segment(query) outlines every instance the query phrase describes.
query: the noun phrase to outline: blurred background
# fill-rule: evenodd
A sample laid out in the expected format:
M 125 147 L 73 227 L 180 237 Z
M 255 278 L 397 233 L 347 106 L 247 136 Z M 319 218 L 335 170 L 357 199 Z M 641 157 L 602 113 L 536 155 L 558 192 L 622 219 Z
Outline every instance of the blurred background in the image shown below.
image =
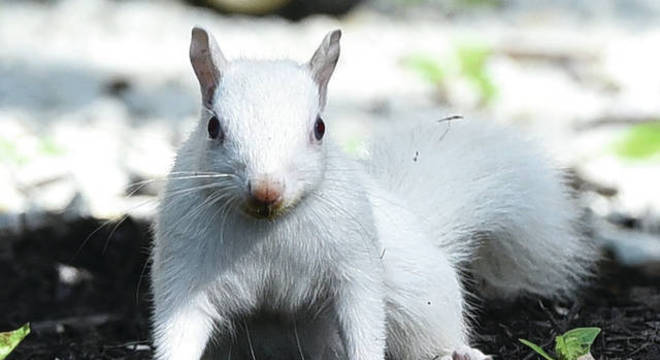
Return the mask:
M 227 57 L 288 58 L 307 62 L 327 31 L 342 28 L 342 55 L 329 87 L 328 132 L 337 137 L 348 152 L 359 154 L 374 131 L 392 122 L 415 118 L 439 119 L 459 113 L 468 121 L 494 121 L 509 124 L 542 142 L 561 166 L 570 170 L 591 224 L 590 233 L 620 265 L 637 269 L 660 285 L 660 52 L 660 2 L 653 0 L 254 0 L 128 1 L 110 0 L 0 0 L 0 272 L 23 280 L 2 293 L 1 303 L 19 307 L 0 324 L 9 327 L 40 319 L 41 332 L 59 334 L 53 342 L 60 345 L 87 332 L 87 321 L 95 328 L 126 316 L 107 298 L 94 300 L 105 304 L 100 315 L 83 296 L 110 287 L 140 300 L 135 283 L 140 281 L 148 242 L 148 224 L 154 213 L 156 196 L 181 141 L 197 119 L 200 93 L 187 56 L 191 27 L 202 25 L 213 33 Z M 120 333 L 148 348 L 145 303 L 138 301 L 137 324 L 111 325 Z M 80 263 L 103 264 L 110 274 L 120 265 L 131 279 L 85 287 L 96 275 Z M 650 319 L 652 337 L 638 343 L 658 347 L 658 316 Z M 37 268 L 53 280 L 39 293 L 30 290 L 42 285 L 41 275 L 28 275 Z M 656 299 L 651 311 L 660 307 L 660 290 L 637 297 Z M 34 249 L 54 255 L 52 264 L 39 259 Z M 32 354 L 50 354 L 51 348 L 34 345 Z M 21 308 L 16 301 L 27 298 L 43 297 Z M 86 245 L 95 254 L 76 257 Z M 65 305 L 75 304 L 84 310 L 67 312 Z M 122 226 L 101 221 L 126 219 Z M 107 359 L 113 351 L 103 347 Z

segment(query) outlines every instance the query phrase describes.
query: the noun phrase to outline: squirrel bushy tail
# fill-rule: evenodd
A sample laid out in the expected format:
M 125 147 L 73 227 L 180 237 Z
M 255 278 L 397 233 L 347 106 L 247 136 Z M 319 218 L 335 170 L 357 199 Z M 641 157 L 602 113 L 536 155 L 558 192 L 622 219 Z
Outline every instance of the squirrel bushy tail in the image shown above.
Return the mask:
M 579 212 L 564 176 L 534 144 L 524 139 L 512 128 L 503 127 L 477 120 L 461 119 L 452 121 L 429 122 L 404 125 L 392 135 L 376 140 L 371 150 L 370 173 L 388 190 L 403 198 L 409 208 L 417 213 L 438 245 L 445 249 L 459 270 L 469 270 L 477 280 L 479 295 L 490 297 L 511 297 L 525 293 L 554 298 L 569 296 L 589 275 L 596 256 L 593 248 L 580 233 Z

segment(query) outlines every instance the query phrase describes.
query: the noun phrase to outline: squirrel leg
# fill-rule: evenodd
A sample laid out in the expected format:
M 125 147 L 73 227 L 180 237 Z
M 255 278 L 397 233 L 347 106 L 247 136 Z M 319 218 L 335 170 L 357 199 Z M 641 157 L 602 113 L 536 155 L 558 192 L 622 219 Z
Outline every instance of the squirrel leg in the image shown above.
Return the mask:
M 391 358 L 408 360 L 431 359 L 437 356 L 453 356 L 452 351 L 457 355 L 452 360 L 484 360 L 488 358 L 476 356 L 481 352 L 467 348 L 467 326 L 464 318 L 465 308 L 462 291 L 457 272 L 451 264 L 448 257 L 442 249 L 435 246 L 420 232 L 410 232 L 404 240 L 387 241 L 383 260 L 385 266 L 387 303 L 387 349 Z
M 368 286 L 372 282 L 370 277 L 365 274 L 364 278 L 355 281 L 351 284 L 347 284 L 340 290 L 336 303 L 336 310 L 340 329 L 339 333 L 347 355 L 347 360 L 383 360 L 385 352 L 385 312 L 382 286 Z
M 388 267 L 387 289 L 388 299 L 387 323 L 388 327 L 387 348 L 392 358 L 410 360 L 429 359 L 446 354 L 454 349 L 464 348 L 467 343 L 467 332 L 464 317 L 464 305 L 456 272 L 443 257 L 438 249 L 428 248 L 426 255 L 415 257 L 421 262 L 415 263 L 411 258 L 394 256 L 387 261 L 387 253 L 384 258 Z
M 207 300 L 205 292 L 201 292 L 189 298 L 181 293 L 177 295 L 178 299 L 169 303 L 162 301 L 156 301 L 154 323 L 154 338 L 155 354 L 154 359 L 161 360 L 195 360 L 200 359 L 213 330 L 213 321 L 205 309 Z
M 387 322 L 387 350 L 389 358 L 403 360 L 431 359 L 449 354 L 455 349 L 466 348 L 468 336 L 467 326 L 464 319 L 465 307 L 458 272 L 451 263 L 449 254 L 442 248 L 436 245 L 418 216 L 401 206 L 391 206 L 397 201 L 388 198 L 386 193 L 374 192 L 372 199 L 375 211 L 374 213 L 382 247 L 381 261 L 384 270 Z

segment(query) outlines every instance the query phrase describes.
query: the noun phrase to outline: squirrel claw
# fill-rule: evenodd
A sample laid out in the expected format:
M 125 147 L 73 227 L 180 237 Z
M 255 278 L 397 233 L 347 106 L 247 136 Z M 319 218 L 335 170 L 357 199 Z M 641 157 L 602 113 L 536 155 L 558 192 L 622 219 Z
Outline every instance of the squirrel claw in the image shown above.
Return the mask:
M 493 358 L 492 356 L 483 354 L 481 351 L 465 346 L 455 349 L 450 355 L 443 356 L 440 360 L 492 360 Z

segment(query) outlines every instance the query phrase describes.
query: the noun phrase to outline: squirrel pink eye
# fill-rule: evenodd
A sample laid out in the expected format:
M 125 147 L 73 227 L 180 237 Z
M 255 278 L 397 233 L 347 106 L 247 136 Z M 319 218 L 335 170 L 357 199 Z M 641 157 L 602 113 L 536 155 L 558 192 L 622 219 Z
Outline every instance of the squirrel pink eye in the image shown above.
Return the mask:
M 212 139 L 217 139 L 221 138 L 221 132 L 220 125 L 219 121 L 216 116 L 214 116 L 209 119 L 208 126 L 207 130 L 208 128 L 209 137 Z
M 317 140 L 321 140 L 325 132 L 325 125 L 323 121 L 320 116 L 317 116 L 317 118 L 314 127 L 314 135 L 316 139 Z

